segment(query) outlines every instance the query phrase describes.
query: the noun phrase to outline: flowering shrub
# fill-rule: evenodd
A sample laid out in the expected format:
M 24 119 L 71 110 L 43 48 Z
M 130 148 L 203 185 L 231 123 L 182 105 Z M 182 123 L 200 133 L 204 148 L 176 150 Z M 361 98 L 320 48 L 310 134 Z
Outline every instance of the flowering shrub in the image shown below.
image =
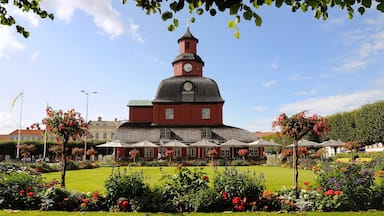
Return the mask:
M 114 211 L 131 211 L 131 205 L 126 205 L 126 202 L 122 203 L 122 201 L 126 201 L 129 203 L 135 200 L 139 200 L 150 191 L 149 186 L 144 183 L 144 179 L 142 173 L 126 173 L 126 170 L 123 175 L 119 171 L 113 175 L 113 172 L 105 182 L 105 187 L 107 204 L 108 208 Z
M 185 167 L 181 164 L 179 164 L 176 174 L 172 175 L 164 174 L 163 179 L 164 185 L 163 194 L 167 200 L 169 200 L 175 211 L 181 212 L 188 211 L 196 211 L 198 207 L 197 205 L 199 202 L 198 200 L 200 199 L 199 194 L 202 190 L 208 189 L 208 185 L 209 179 L 207 175 L 202 170 L 202 168 L 195 168 L 193 171 Z
M 2 209 L 7 208 L 12 209 L 31 210 L 35 210 L 40 208 L 40 194 L 43 189 L 39 186 L 43 179 L 39 176 L 33 175 L 25 171 L 12 171 L 8 173 L 0 173 L 0 208 Z
M 225 208 L 227 209 L 232 208 L 237 211 L 250 210 L 253 206 L 249 204 L 256 202 L 264 191 L 264 180 L 261 178 L 257 178 L 255 172 L 253 175 L 249 173 L 239 173 L 235 167 L 230 168 L 226 167 L 222 172 L 216 172 L 214 180 L 214 189 L 221 193 L 222 197 L 225 202 Z
M 333 165 L 325 164 L 323 169 L 318 174 L 318 181 L 323 193 L 322 197 L 328 200 L 330 199 L 337 204 L 329 204 L 330 207 L 324 207 L 328 210 L 367 210 L 371 205 L 374 182 L 373 172 L 369 168 L 362 164 L 357 164 L 353 163 L 349 164 L 340 163 L 336 163 Z

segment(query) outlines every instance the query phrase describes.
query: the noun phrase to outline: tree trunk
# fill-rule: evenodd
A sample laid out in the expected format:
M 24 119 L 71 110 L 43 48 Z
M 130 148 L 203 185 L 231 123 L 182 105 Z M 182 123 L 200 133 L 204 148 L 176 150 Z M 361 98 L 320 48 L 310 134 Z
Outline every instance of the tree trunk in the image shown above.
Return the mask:
M 294 186 L 296 198 L 300 197 L 299 196 L 298 191 L 298 141 L 295 140 L 294 142 L 293 149 L 293 168 L 294 182 Z
M 67 141 L 65 138 L 63 141 L 62 158 L 62 164 L 61 181 L 61 185 L 64 189 L 65 187 L 65 183 L 66 167 L 67 165 L 66 160 L 66 156 L 65 152 Z

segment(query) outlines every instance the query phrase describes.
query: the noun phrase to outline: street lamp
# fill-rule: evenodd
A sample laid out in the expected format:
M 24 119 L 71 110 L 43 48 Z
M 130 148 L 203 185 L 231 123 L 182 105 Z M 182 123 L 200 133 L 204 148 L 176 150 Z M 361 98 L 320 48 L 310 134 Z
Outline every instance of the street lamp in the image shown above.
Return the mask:
M 90 92 L 84 91 L 86 90 L 82 90 L 80 91 L 86 95 L 86 122 L 88 125 L 88 108 L 89 94 L 97 94 L 97 91 Z M 86 161 L 87 144 L 87 137 L 85 137 L 84 146 L 84 159 L 82 160 Z

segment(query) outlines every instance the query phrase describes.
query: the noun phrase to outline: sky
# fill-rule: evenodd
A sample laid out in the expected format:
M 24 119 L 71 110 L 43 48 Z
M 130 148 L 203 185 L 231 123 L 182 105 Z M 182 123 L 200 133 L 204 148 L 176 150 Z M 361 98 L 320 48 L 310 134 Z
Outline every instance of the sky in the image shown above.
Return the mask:
M 21 122 L 22 129 L 42 120 L 46 116 L 45 109 L 47 104 L 54 109 L 68 110 L 73 108 L 89 120 L 96 120 L 100 116 L 105 120 L 129 120 L 127 103 L 131 100 L 144 99 L 153 100 L 161 80 L 173 76 L 172 62 L 179 53 L 177 41 L 185 32 L 188 21 L 192 16 L 185 11 L 175 15 L 179 20 L 179 26 L 173 33 L 167 30 L 168 22 L 163 22 L 159 14 L 148 16 L 131 1 L 124 5 L 120 1 L 104 0 L 43 0 L 42 8 L 55 13 L 55 20 L 41 19 L 32 14 L 22 13 L 10 7 L 9 12 L 30 31 L 31 35 L 27 40 L 15 32 L 14 28 L 0 26 L 0 134 L 8 134 L 19 128 Z M 382 99 L 384 95 L 384 14 L 377 11 L 375 5 L 362 16 L 358 14 L 350 21 L 346 12 L 335 8 L 330 11 L 329 19 L 325 21 L 314 19 L 312 11 L 292 13 L 289 8 L 261 7 L 258 11 L 263 20 L 262 27 L 256 27 L 254 23 L 242 20 L 239 25 L 240 39 L 234 38 L 234 30 L 227 27 L 228 20 L 233 19 L 227 12 L 213 17 L 208 15 L 196 16 L 197 20 L 189 26 L 191 32 L 199 41 L 197 51 L 205 63 L 203 75 L 216 81 L 224 100 L 223 115 L 224 124 L 242 128 L 252 131 L 272 131 L 272 121 L 284 111 L 288 116 L 307 109 L 309 115 L 315 114 L 326 116 L 355 109 Z M 12 101 L 22 91 L 24 97 L 19 97 L 12 108 Z M 98 94 L 88 93 L 88 113 L 87 108 L 87 96 L 81 90 Z

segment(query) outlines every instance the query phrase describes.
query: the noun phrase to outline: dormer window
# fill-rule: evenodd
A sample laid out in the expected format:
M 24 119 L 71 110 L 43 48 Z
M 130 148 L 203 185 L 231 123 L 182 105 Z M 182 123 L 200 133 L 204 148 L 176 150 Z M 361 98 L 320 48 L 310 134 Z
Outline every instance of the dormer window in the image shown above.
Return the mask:
M 171 132 L 169 128 L 161 128 L 160 131 L 160 138 L 169 139 L 171 138 Z
M 190 42 L 186 41 L 188 42 L 185 42 L 185 47 L 186 49 L 190 49 Z
M 211 139 L 212 137 L 212 132 L 211 128 L 202 128 L 201 131 L 201 138 Z

